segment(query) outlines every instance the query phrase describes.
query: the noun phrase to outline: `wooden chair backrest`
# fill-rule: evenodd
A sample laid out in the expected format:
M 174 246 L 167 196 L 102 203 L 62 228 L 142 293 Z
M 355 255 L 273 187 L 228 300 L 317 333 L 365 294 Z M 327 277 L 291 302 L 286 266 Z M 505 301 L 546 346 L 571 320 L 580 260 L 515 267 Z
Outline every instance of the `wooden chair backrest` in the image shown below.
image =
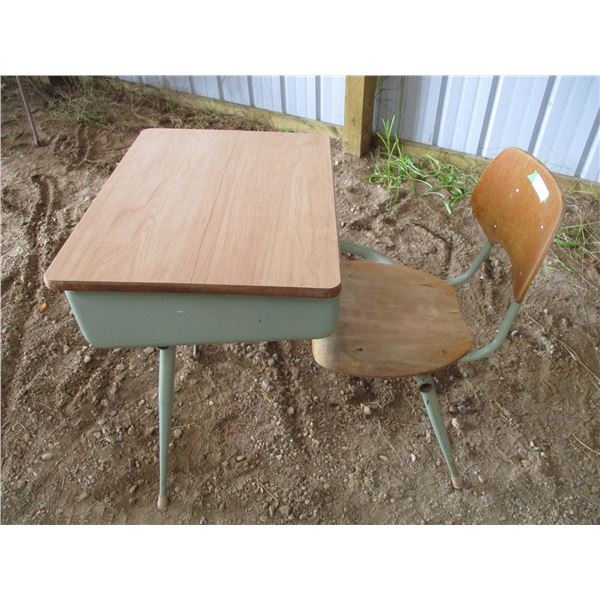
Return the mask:
M 553 241 L 562 219 L 564 207 L 561 191 L 554 178 L 544 165 L 526 152 L 517 148 L 508 148 L 500 153 L 485 170 L 472 193 L 472 210 L 489 240 L 503 246 L 511 261 L 513 273 L 513 296 L 516 301 L 521 302 Z

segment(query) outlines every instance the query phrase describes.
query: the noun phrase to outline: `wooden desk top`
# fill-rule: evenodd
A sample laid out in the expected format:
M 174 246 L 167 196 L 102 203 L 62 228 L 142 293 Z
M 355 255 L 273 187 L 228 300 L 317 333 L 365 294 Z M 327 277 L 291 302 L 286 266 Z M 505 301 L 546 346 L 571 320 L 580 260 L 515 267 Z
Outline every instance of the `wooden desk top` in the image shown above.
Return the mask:
M 87 290 L 197 292 L 319 297 L 331 297 L 340 294 L 341 279 L 329 138 L 325 135 L 215 130 L 149 129 L 142 131 L 92 203 L 44 275 L 47 287 L 58 290 Z

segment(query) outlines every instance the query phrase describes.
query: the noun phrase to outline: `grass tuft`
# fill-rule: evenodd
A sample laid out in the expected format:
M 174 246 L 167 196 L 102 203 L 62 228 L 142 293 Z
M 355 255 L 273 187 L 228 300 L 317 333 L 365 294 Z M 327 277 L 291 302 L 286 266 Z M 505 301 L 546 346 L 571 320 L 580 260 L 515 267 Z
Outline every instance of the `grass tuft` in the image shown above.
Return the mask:
M 587 264 L 598 262 L 600 253 L 600 221 L 589 221 L 561 227 L 553 243 L 558 248 L 551 248 L 550 252 L 560 267 L 570 272 L 579 274 L 583 273 Z
M 389 121 L 383 120 L 384 132 L 377 134 L 382 144 L 380 158 L 368 180 L 372 183 L 385 185 L 390 195 L 385 207 L 390 208 L 396 204 L 407 185 L 415 198 L 431 195 L 438 196 L 442 201 L 449 215 L 453 215 L 453 210 L 462 199 L 470 195 L 477 181 L 473 175 L 464 172 L 453 165 L 441 161 L 430 153 L 420 159 L 416 159 L 403 152 L 399 138 L 393 133 L 395 115 Z M 550 250 L 555 265 L 550 268 L 561 268 L 569 272 L 583 276 L 586 269 L 600 262 L 600 221 L 586 221 L 579 216 L 579 222 L 561 227 Z M 572 202 L 575 198 L 568 197 Z
M 408 184 L 414 197 L 433 195 L 440 197 L 449 215 L 451 215 L 455 206 L 465 197 L 469 195 L 477 181 L 475 177 L 462 171 L 453 165 L 441 161 L 430 154 L 421 159 L 415 159 L 402 151 L 401 143 L 396 134 L 392 134 L 395 119 L 395 115 L 388 121 L 383 121 L 384 132 L 377 134 L 383 146 L 383 160 L 378 163 L 368 181 L 372 183 L 385 185 L 391 195 L 386 204 L 386 208 L 390 208 L 398 202 L 404 184 Z M 426 190 L 419 193 L 417 184 Z

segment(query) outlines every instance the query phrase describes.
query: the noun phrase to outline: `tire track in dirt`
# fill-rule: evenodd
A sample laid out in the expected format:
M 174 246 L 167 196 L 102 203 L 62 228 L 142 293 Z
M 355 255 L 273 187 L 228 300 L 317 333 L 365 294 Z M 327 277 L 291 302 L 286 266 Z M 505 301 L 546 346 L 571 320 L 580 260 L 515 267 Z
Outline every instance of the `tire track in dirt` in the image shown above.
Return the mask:
M 39 223 L 36 232 L 36 245 L 41 252 L 42 258 L 39 264 L 40 273 L 48 267 L 55 252 L 54 251 L 57 245 L 54 235 L 53 229 L 60 229 L 57 227 L 53 227 L 53 222 L 56 218 L 56 211 L 58 207 L 58 200 L 59 192 L 58 187 L 54 178 L 47 175 L 33 175 L 34 181 L 38 188 L 41 199 L 42 197 L 43 215 L 39 215 Z M 58 242 L 62 246 L 62 240 L 68 235 L 63 232 L 59 238 Z
M 450 262 L 452 250 L 452 242 L 444 235 L 435 231 L 429 227 L 417 222 L 413 222 L 411 225 L 424 231 L 434 238 L 434 240 L 441 242 L 441 246 L 444 254 L 443 261 L 439 268 L 440 273 L 441 272 L 447 273 L 450 266 Z M 441 261 L 437 262 L 439 266 Z
M 96 128 L 92 129 L 85 124 L 80 124 L 77 129 L 76 134 L 76 139 L 75 158 L 71 162 L 71 168 L 78 168 L 76 169 L 87 168 L 85 163 L 97 163 L 98 150 L 96 143 L 98 139 L 98 132 Z
M 302 419 L 298 409 L 298 403 L 293 401 L 295 393 L 291 391 L 291 383 L 293 381 L 292 370 L 287 354 L 292 354 L 284 352 L 281 342 L 268 342 L 265 347 L 266 352 L 271 355 L 278 354 L 279 358 L 277 367 L 279 378 L 276 388 L 280 401 L 276 406 L 277 412 L 283 425 L 283 428 L 286 434 L 286 442 L 290 441 L 292 445 L 302 452 L 306 452 L 310 455 L 310 448 L 306 443 L 302 431 Z M 293 409 L 293 413 L 288 412 L 291 407 Z M 289 344 L 289 342 L 283 342 L 283 344 Z M 286 382 L 290 383 L 286 386 Z
M 89 144 L 88 129 L 85 124 L 80 124 L 77 129 L 76 134 L 76 138 L 75 159 L 73 162 L 73 167 L 79 167 L 83 166 L 84 161 L 89 151 Z
M 25 221 L 23 229 L 26 245 L 20 278 L 22 285 L 13 287 L 14 293 L 9 293 L 5 303 L 22 306 L 24 310 L 16 311 L 11 322 L 11 328 L 3 335 L 2 353 L 3 357 L 2 366 L 2 393 L 9 397 L 9 392 L 17 386 L 24 368 L 23 353 L 25 327 L 34 310 L 34 298 L 41 279 L 39 251 L 39 222 L 48 212 L 48 207 L 52 196 L 46 176 L 39 174 L 31 176 L 31 181 L 37 190 L 37 197 L 33 203 Z
M 114 398 L 118 383 L 112 378 L 111 358 L 108 354 L 90 373 L 84 385 L 80 383 L 82 365 L 76 364 L 56 388 L 57 409 L 53 414 L 54 422 L 58 421 L 58 425 L 46 432 L 45 436 L 38 438 L 38 442 L 59 441 L 52 451 L 58 459 L 55 469 L 48 469 L 48 465 L 39 465 L 40 473 L 30 481 L 27 497 L 34 498 L 43 495 L 43 490 L 62 475 L 63 480 L 68 477 L 72 479 L 75 474 L 61 461 L 74 451 L 78 451 L 88 456 L 96 454 L 85 447 L 85 434 L 92 429 L 98 410 L 93 408 L 97 402 L 96 391 L 106 389 L 105 397 Z M 34 516 L 36 505 L 31 502 L 20 502 L 19 512 L 26 517 L 23 522 L 31 522 L 35 520 Z M 67 506 L 74 502 L 75 492 L 67 492 L 61 501 Z M 29 391 L 21 388 L 16 392 L 14 402 L 19 403 Z M 85 402 L 86 395 L 93 398 L 94 402 Z M 70 399 L 64 401 L 65 396 Z M 71 389 L 76 392 L 71 394 Z

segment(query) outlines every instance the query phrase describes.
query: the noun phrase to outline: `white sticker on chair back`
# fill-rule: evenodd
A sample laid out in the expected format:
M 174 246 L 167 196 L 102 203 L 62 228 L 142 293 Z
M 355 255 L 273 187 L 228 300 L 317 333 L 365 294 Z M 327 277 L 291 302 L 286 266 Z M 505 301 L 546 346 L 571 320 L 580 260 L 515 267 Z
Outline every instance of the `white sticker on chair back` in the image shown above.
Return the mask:
M 540 203 L 545 203 L 548 199 L 550 194 L 548 189 L 540 174 L 536 171 L 527 176 L 528 177 L 539 199 Z

